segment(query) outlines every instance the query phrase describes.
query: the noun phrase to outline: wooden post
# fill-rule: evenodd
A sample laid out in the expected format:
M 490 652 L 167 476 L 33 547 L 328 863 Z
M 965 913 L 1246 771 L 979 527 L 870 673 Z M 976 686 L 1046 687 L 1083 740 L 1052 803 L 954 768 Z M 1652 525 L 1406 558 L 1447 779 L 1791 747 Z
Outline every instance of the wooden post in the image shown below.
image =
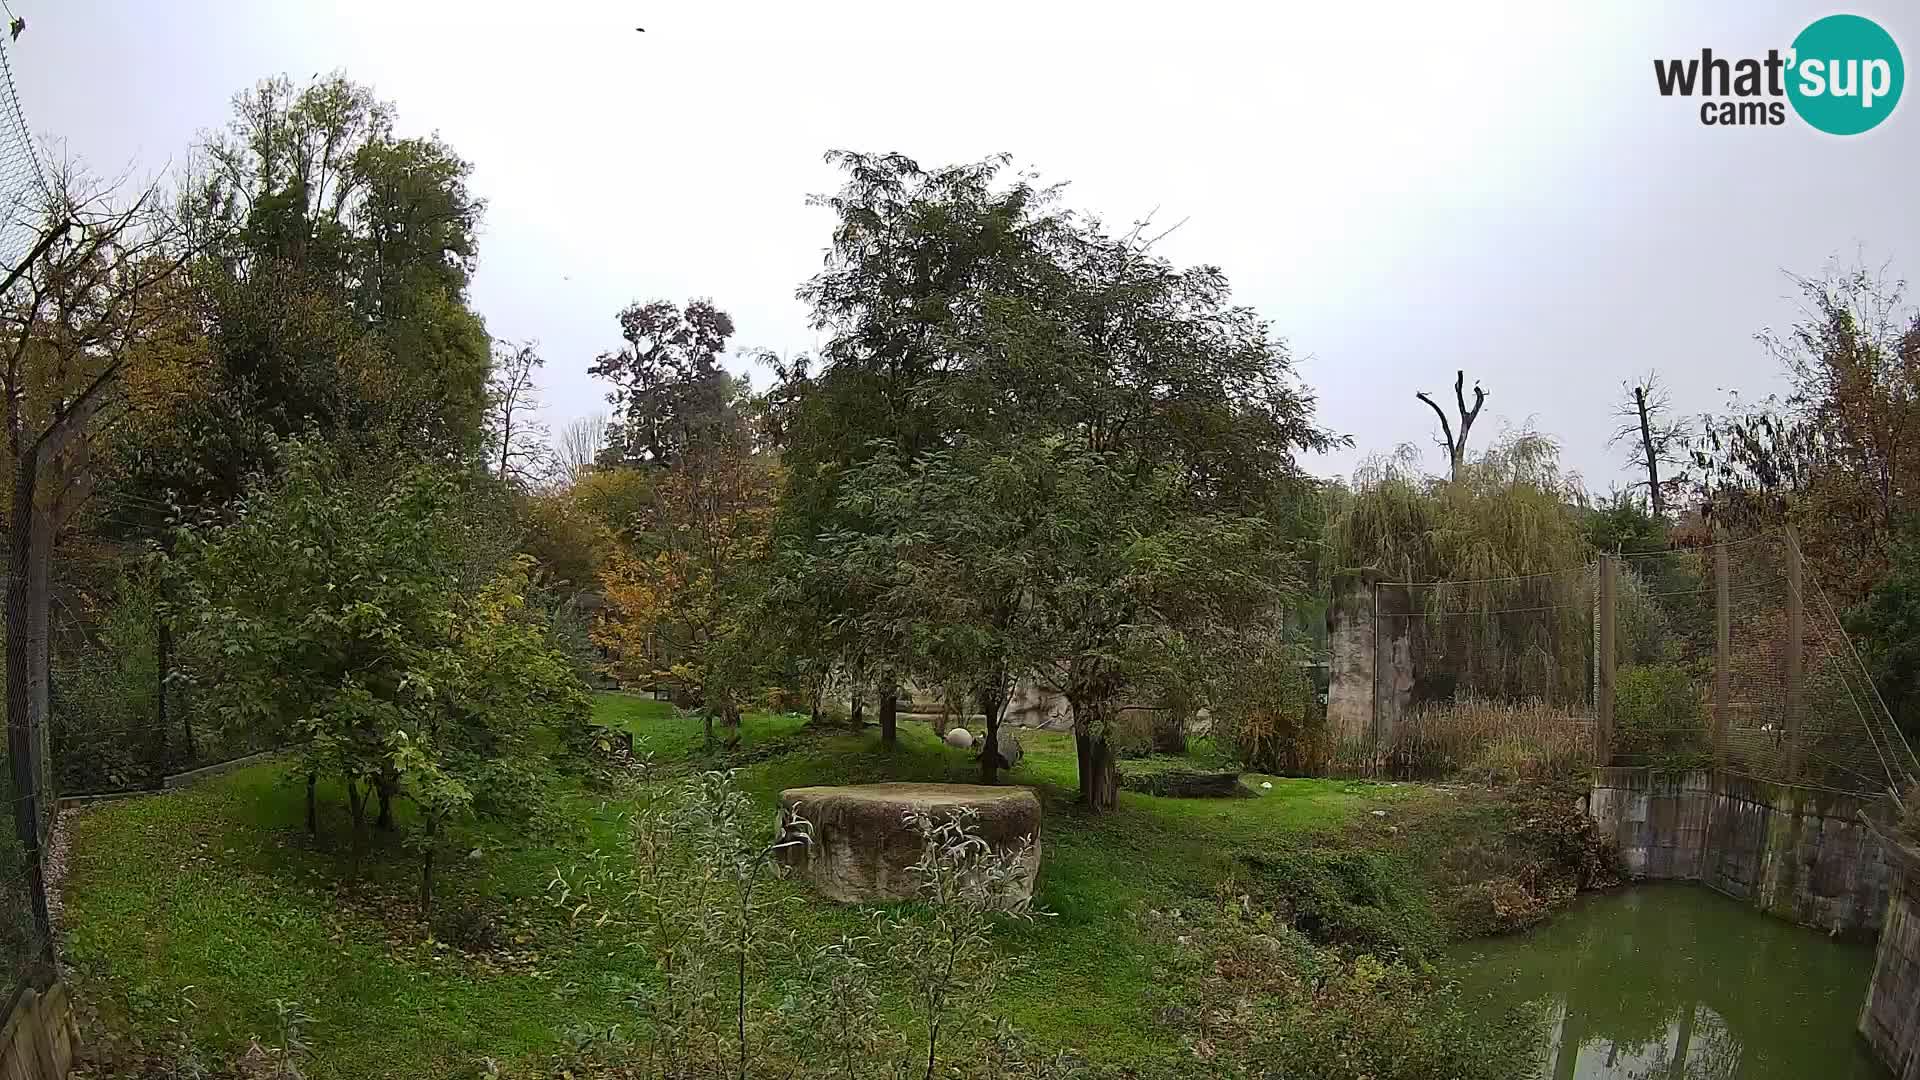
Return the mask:
M 1595 707 L 1598 765 L 1605 766 L 1611 763 L 1614 735 L 1614 705 L 1616 660 L 1615 605 L 1617 558 L 1610 554 L 1601 554 L 1599 561 L 1599 629 L 1596 661 L 1598 674 Z
M 1714 567 L 1716 583 L 1716 651 L 1712 739 L 1716 769 L 1725 769 L 1727 765 L 1727 734 L 1731 720 L 1729 713 L 1730 671 L 1730 580 L 1728 555 L 1724 541 L 1714 545 Z
M 1804 647 L 1804 572 L 1801 552 L 1795 532 L 1789 525 L 1786 538 L 1788 591 L 1787 602 L 1786 710 L 1787 782 L 1798 783 L 1802 771 L 1802 743 Z

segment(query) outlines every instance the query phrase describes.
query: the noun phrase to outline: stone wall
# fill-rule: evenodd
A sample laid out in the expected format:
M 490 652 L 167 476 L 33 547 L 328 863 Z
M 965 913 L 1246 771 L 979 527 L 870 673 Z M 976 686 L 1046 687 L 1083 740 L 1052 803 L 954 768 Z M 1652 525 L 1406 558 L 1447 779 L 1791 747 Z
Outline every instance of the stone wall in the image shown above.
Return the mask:
M 1706 771 L 1664 775 L 1645 768 L 1596 768 L 1587 810 L 1602 832 L 1615 840 L 1627 869 L 1638 879 L 1698 881 L 1780 918 L 1837 934 L 1867 936 L 1879 930 L 1886 915 L 1891 876 L 1884 843 L 1861 817 L 1869 802 L 1847 795 L 1727 776 Z
M 75 1043 L 69 998 L 65 986 L 56 982 L 46 993 L 38 993 L 30 987 L 22 989 L 0 1033 L 0 1080 L 58 1080 L 67 1076 L 72 1064 Z
M 1330 662 L 1327 710 L 1328 733 L 1337 744 L 1355 741 L 1367 736 L 1373 721 L 1375 665 L 1373 629 L 1373 575 L 1365 571 L 1349 571 L 1335 575 L 1327 615 Z
M 1372 749 L 1390 744 L 1399 721 L 1410 707 L 1414 678 L 1414 661 L 1406 618 L 1376 620 L 1376 609 L 1404 613 L 1410 600 L 1406 586 L 1380 585 L 1378 571 L 1357 568 L 1334 574 L 1327 614 L 1329 661 L 1326 722 L 1338 758 L 1352 756 L 1341 748 L 1361 746 Z
M 1920 855 L 1885 831 L 1871 827 L 1881 841 L 1893 873 L 1888 905 L 1878 944 L 1875 967 L 1858 1020 L 1858 1030 L 1876 1055 L 1897 1080 L 1920 1080 Z

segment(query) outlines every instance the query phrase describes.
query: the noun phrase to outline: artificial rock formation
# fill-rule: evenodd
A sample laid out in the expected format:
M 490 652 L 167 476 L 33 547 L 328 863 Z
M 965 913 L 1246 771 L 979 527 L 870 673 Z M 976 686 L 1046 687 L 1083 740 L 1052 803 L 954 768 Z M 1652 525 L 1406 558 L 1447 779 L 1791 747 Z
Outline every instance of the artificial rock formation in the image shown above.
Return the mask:
M 1011 852 L 1028 847 L 1023 882 L 1030 897 L 1039 868 L 1040 803 L 1032 790 L 1026 787 L 949 784 L 883 783 L 867 785 L 793 788 L 780 794 L 780 826 L 785 833 L 796 816 L 812 825 L 812 843 L 782 848 L 781 860 L 832 899 L 847 902 L 898 901 L 916 897 L 921 879 L 910 868 L 922 858 L 922 840 L 908 817 L 916 808 L 941 821 L 967 807 L 975 811 L 974 828 L 996 851 Z

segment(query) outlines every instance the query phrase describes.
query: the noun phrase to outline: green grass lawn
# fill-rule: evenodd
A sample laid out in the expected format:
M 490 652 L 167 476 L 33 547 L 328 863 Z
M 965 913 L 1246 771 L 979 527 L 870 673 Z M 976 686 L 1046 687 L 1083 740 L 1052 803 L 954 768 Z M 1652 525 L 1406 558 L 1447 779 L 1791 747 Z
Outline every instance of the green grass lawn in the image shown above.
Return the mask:
M 570 1028 L 623 1019 L 611 981 L 645 972 L 645 958 L 568 925 L 544 895 L 555 869 L 594 847 L 620 844 L 619 806 L 577 785 L 561 793 L 561 829 L 532 840 L 499 827 L 474 826 L 457 833 L 457 852 L 443 862 L 439 911 L 484 908 L 504 926 L 505 945 L 482 959 L 430 940 L 416 917 L 414 858 L 395 837 L 376 837 L 364 852 L 353 849 L 340 793 L 323 791 L 322 839 L 316 846 L 303 832 L 303 788 L 283 763 L 251 767 L 184 791 L 99 805 L 73 819 L 63 925 L 83 998 L 111 1026 L 155 1039 L 182 1025 L 205 1050 L 231 1054 L 251 1036 L 274 1037 L 275 1000 L 296 1001 L 312 1016 L 313 1077 L 473 1076 L 485 1055 L 511 1062 L 540 1059 L 555 1049 Z M 1242 799 L 1176 800 L 1122 792 L 1117 813 L 1090 816 L 1070 801 L 1076 773 L 1070 737 L 1023 731 L 1027 760 L 1007 779 L 1036 787 L 1045 806 L 1040 904 L 1051 916 L 1004 930 L 1005 945 L 1023 961 L 999 1002 L 1004 1016 L 1045 1044 L 1079 1049 L 1095 1062 L 1151 1064 L 1177 1052 L 1154 1016 L 1154 977 L 1176 945 L 1136 917 L 1151 908 L 1211 902 L 1244 855 L 1293 851 L 1320 841 L 1341 844 L 1376 821 L 1367 811 L 1422 797 L 1418 789 L 1342 781 L 1246 777 L 1252 789 L 1271 779 L 1272 790 Z M 740 783 L 772 818 L 779 791 L 792 786 L 884 780 L 971 781 L 971 757 L 940 742 L 927 724 L 902 723 L 897 747 L 883 748 L 876 733 L 813 733 L 798 716 L 750 716 L 743 722 Z M 608 693 L 596 701 L 599 720 L 634 731 L 661 762 L 703 761 L 701 725 L 650 699 Z M 863 922 L 860 912 L 810 900 L 781 908 L 804 940 L 820 940 Z

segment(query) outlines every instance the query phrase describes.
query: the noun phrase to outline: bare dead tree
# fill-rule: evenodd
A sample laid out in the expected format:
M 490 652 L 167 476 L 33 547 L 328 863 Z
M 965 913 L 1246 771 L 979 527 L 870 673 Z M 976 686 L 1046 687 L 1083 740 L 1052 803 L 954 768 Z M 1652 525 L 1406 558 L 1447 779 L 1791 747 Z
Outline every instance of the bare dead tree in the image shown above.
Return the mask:
M 1667 493 L 1685 482 L 1684 472 L 1662 476 L 1664 465 L 1684 466 L 1693 432 L 1689 422 L 1673 415 L 1668 391 L 1655 373 L 1649 372 L 1642 381 L 1622 383 L 1623 399 L 1611 415 L 1622 422 L 1609 439 L 1609 447 L 1624 444 L 1629 447 L 1629 464 L 1646 472 L 1647 479 L 1631 485 L 1647 487 L 1653 517 L 1664 518 L 1667 512 Z
M 541 404 L 535 374 L 545 363 L 532 341 L 517 343 L 495 342 L 493 370 L 489 378 L 486 429 L 494 468 L 501 478 L 527 487 L 545 480 L 552 471 L 555 456 L 547 441 L 547 427 L 537 419 Z
M 1471 427 L 1477 418 L 1488 395 L 1476 382 L 1473 388 L 1474 400 L 1471 409 L 1467 406 L 1464 393 L 1464 370 L 1458 370 L 1454 387 L 1459 419 L 1459 428 L 1457 438 L 1446 412 L 1424 391 L 1417 392 L 1416 397 L 1427 404 L 1437 416 L 1441 426 L 1442 438 L 1439 444 L 1448 451 L 1450 463 L 1450 479 L 1459 479 L 1465 464 L 1466 448 Z
M 34 791 L 37 733 L 46 729 L 50 706 L 48 629 L 52 554 L 55 538 L 92 491 L 93 475 L 88 466 L 90 438 L 113 423 L 128 407 L 118 385 L 131 350 L 166 311 L 152 297 L 193 255 L 175 220 L 164 211 L 158 189 L 150 187 L 126 204 L 112 184 L 99 183 L 70 162 L 55 161 L 39 211 L 40 235 L 27 260 L 0 283 L 0 403 L 13 482 L 8 513 L 5 652 L 8 735 L 17 794 Z M 16 806 L 16 825 L 33 874 L 38 874 L 39 810 L 34 799 L 22 799 Z M 44 895 L 35 883 L 36 919 L 44 919 Z
M 577 481 L 593 466 L 597 457 L 606 444 L 609 420 L 607 414 L 598 412 L 575 419 L 562 429 L 556 441 L 557 467 L 562 481 L 570 483 Z

